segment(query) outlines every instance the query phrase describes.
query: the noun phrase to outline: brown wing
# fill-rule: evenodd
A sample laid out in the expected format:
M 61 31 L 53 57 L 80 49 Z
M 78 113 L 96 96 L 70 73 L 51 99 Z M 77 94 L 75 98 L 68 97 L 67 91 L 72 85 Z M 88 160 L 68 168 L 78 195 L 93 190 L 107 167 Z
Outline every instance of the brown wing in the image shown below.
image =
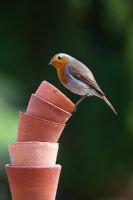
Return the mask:
M 101 90 L 96 81 L 91 71 L 82 63 L 76 60 L 73 64 L 68 66 L 69 67 L 69 71 L 70 75 L 72 75 L 74 78 L 79 80 L 83 82 L 91 87 L 97 91 L 100 95 L 104 95 L 104 94 Z

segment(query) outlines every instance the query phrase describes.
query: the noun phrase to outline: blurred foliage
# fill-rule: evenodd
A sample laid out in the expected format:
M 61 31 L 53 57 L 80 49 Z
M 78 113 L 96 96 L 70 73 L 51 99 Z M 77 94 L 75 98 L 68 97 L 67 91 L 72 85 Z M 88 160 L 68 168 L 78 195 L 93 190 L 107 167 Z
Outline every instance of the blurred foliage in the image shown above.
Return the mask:
M 46 1 L 37 3 L 25 1 L 5 1 L 1 3 L 0 10 L 0 22 L 1 26 L 0 33 L 0 141 L 1 171 L 0 192 L 3 195 L 1 200 L 11 199 L 4 168 L 4 164 L 9 162 L 7 150 L 7 144 L 15 140 L 17 134 L 18 110 L 25 110 L 30 96 L 36 89 L 42 80 L 46 79 L 60 89 L 75 102 L 79 97 L 70 93 L 60 84 L 55 71 L 46 65 L 50 59 L 56 52 L 65 52 L 77 58 L 86 64 L 93 72 L 99 84 L 118 112 L 118 117 L 115 117 L 112 112 L 104 103 L 95 97 L 88 98 L 82 103 L 77 112 L 70 120 L 61 138 L 58 162 L 63 166 L 57 198 L 58 199 L 81 200 L 86 199 L 99 200 L 118 199 L 123 200 L 131 198 L 133 189 L 133 161 L 132 157 L 133 149 L 133 66 L 133 0 L 68 0 Z

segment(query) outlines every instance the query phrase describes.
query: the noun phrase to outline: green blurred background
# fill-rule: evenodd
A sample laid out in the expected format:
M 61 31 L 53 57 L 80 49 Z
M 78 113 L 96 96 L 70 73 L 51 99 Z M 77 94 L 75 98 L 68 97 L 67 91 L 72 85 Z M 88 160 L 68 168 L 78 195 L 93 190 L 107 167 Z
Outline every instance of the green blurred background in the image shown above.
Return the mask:
M 61 0 L 43 1 L 39 3 L 30 2 L 25 0 L 21 1 L 9 1 L 7 0 L 0 4 L 0 200 L 11 200 L 10 192 L 4 166 L 6 163 L 10 163 L 7 148 L 8 143 L 16 140 L 18 119 L 18 110 L 25 111 L 30 96 L 37 88 L 41 81 L 45 79 L 60 89 L 75 102 L 79 97 L 66 90 L 60 83 L 57 77 L 55 70 L 47 65 L 51 57 L 58 52 L 65 52 L 75 57 L 85 63 L 93 72 L 97 81 L 118 112 L 117 118 L 105 103 L 95 97 L 88 98 L 80 105 L 77 112 L 70 120 L 60 140 L 60 148 L 58 161 L 63 167 L 57 197 L 58 200 L 101 200 L 132 199 L 133 191 L 133 92 L 133 0 Z

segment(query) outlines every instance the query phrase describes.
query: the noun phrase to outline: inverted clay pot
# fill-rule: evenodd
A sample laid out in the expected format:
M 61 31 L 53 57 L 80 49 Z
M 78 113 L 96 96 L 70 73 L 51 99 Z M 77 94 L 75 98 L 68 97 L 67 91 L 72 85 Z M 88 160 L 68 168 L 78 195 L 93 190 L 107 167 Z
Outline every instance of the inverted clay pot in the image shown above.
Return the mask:
M 32 95 L 29 102 L 26 113 L 33 116 L 45 119 L 56 122 L 64 124 L 64 122 L 65 124 L 70 117 L 72 115 L 66 111 L 65 111 L 58 107 L 45 100 L 42 99 L 42 98 L 35 96 L 37 95 L 32 94 Z
M 61 167 L 60 165 L 56 165 L 53 167 L 48 168 L 34 167 L 17 167 L 9 165 L 6 165 L 6 168 L 10 186 L 12 196 L 13 200 L 55 200 L 56 193 L 58 184 Z
M 35 94 L 39 97 L 43 98 L 45 100 L 50 102 L 58 107 L 62 108 L 62 109 L 67 111 L 67 112 L 71 113 L 75 110 L 75 106 L 71 100 L 67 97 L 59 90 L 51 84 L 49 82 L 45 81 L 43 81 L 40 85 Z
M 21 142 L 32 141 L 52 142 L 55 143 L 57 142 L 65 126 L 65 124 L 62 124 L 54 122 L 39 118 L 28 115 L 20 112 L 19 115 L 19 119 L 18 134 L 17 141 Z
M 55 166 L 57 156 L 58 148 L 58 143 L 40 142 L 15 142 L 8 145 L 8 146 L 10 157 L 11 162 L 12 166 L 35 166 L 46 167 L 50 167 Z

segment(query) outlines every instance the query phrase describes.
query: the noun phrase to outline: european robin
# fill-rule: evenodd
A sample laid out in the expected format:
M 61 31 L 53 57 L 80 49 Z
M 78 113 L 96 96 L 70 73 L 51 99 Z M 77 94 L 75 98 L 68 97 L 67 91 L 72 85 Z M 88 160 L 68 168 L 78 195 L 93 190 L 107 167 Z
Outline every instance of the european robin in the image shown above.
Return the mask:
M 89 68 L 88 68 L 82 63 L 73 57 L 64 53 L 58 53 L 60 54 L 56 54 L 51 60 L 49 64 L 50 65 L 52 65 L 57 71 L 58 77 L 61 82 L 66 88 L 72 92 L 81 96 L 82 96 L 76 104 L 75 103 L 76 107 L 80 104 L 79 103 L 88 96 L 96 96 L 104 100 L 117 116 L 117 113 L 114 108 L 100 88 L 95 79 L 92 73 Z

